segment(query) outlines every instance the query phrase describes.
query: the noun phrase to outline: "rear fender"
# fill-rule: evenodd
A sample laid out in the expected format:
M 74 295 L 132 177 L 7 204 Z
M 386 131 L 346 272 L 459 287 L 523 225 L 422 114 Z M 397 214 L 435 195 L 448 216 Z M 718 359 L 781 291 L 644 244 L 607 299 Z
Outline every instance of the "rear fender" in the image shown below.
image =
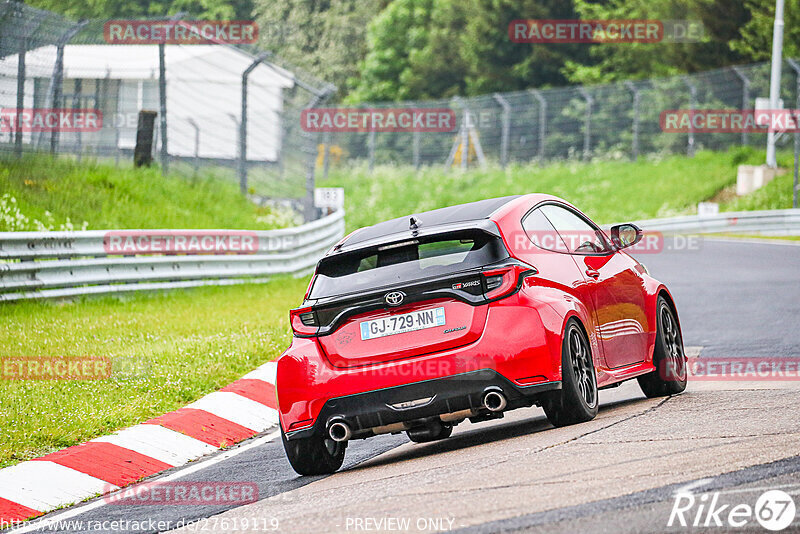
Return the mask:
M 678 322 L 678 329 L 682 333 L 680 319 L 675 301 L 671 293 L 664 284 L 653 278 L 648 275 L 644 275 L 646 294 L 647 294 L 646 303 L 647 308 L 646 313 L 650 323 L 651 327 L 648 337 L 648 349 L 649 361 L 652 362 L 654 351 L 658 325 L 657 314 L 658 312 L 657 307 L 658 297 L 663 294 L 674 312 L 676 321 Z
M 604 366 L 605 362 L 596 331 L 596 327 L 592 313 L 577 297 L 556 288 L 544 286 L 536 286 L 534 291 L 524 291 L 521 295 L 524 304 L 537 309 L 548 336 L 547 342 L 554 368 L 557 369 L 558 378 L 561 379 L 561 371 L 563 335 L 568 321 L 572 318 L 578 320 L 585 331 L 589 340 L 596 367 Z

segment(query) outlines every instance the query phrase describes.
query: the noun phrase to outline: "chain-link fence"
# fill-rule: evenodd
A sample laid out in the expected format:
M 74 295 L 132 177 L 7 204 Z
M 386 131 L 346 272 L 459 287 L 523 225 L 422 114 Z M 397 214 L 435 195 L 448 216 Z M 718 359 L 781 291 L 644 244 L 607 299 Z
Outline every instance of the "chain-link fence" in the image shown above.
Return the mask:
M 96 20 L 80 23 L 15 2 L 0 3 L 0 154 L 21 156 L 29 152 L 67 154 L 79 159 L 86 156 L 131 166 L 137 138 L 138 114 L 142 109 L 157 112 L 151 154 L 165 172 L 213 175 L 237 182 L 243 191 L 258 197 L 287 199 L 303 206 L 309 219 L 314 167 L 318 142 L 316 134 L 301 131 L 299 116 L 304 108 L 321 104 L 335 89 L 251 45 L 221 40 L 199 44 L 172 44 L 168 39 L 159 44 L 115 44 L 108 33 L 116 21 Z M 174 16 L 175 25 L 193 23 Z M 157 26 L 157 20 L 138 22 Z
M 243 192 L 266 199 L 287 199 L 303 209 L 307 219 L 313 218 L 312 198 L 315 176 L 338 164 L 440 166 L 444 168 L 604 156 L 636 158 L 647 153 L 692 153 L 701 148 L 718 150 L 737 145 L 765 146 L 766 132 L 739 133 L 663 132 L 660 121 L 662 111 L 678 109 L 750 109 L 769 92 L 769 64 L 763 63 L 689 75 L 604 85 L 533 90 L 437 101 L 364 104 L 360 108 L 444 109 L 453 114 L 455 127 L 444 131 L 312 131 L 301 124 L 304 109 L 324 107 L 334 88 L 250 44 L 110 44 L 107 20 L 77 22 L 15 2 L 0 2 L 0 154 L 19 156 L 31 151 L 93 158 L 131 165 L 140 110 L 157 112 L 152 153 L 163 169 L 187 174 L 210 173 L 239 184 Z M 788 107 L 798 107 L 798 63 L 786 60 L 781 91 Z M 52 127 L 20 127 L 30 110 L 57 110 L 68 119 Z M 97 128 L 75 127 L 75 110 L 97 110 L 104 118 Z M 788 136 L 780 136 L 779 145 L 790 142 Z
M 770 69 L 768 62 L 681 76 L 603 85 L 531 90 L 438 101 L 362 104 L 362 108 L 447 108 L 456 111 L 457 125 L 451 132 L 335 132 L 326 134 L 332 151 L 348 162 L 358 161 L 371 167 L 382 164 L 415 165 L 441 165 L 445 167 L 463 167 L 488 163 L 500 164 L 565 159 L 588 159 L 596 157 L 629 157 L 633 159 L 648 153 L 685 153 L 689 155 L 700 149 L 722 150 L 738 145 L 766 146 L 766 129 L 755 132 L 702 132 L 669 133 L 662 130 L 661 113 L 670 110 L 753 110 L 757 97 L 768 97 Z M 787 108 L 797 107 L 798 75 L 797 63 L 787 59 L 782 78 L 782 93 Z M 779 144 L 789 144 L 791 135 L 779 137 Z

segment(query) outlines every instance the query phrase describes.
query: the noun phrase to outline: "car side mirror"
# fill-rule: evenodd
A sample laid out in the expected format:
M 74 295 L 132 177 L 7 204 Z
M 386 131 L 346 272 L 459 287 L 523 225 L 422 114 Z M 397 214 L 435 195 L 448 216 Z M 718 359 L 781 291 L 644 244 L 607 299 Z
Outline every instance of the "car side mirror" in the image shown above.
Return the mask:
M 626 248 L 634 245 L 642 239 L 643 233 L 641 229 L 632 223 L 626 223 L 624 224 L 616 225 L 611 228 L 611 241 L 620 249 Z

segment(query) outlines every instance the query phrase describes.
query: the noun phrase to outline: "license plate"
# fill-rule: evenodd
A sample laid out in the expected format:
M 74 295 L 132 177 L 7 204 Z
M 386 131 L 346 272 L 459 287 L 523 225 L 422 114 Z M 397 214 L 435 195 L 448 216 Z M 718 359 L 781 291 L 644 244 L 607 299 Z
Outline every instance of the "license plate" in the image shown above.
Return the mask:
M 433 309 L 416 311 L 404 314 L 395 315 L 375 320 L 360 322 L 361 340 L 367 340 L 445 325 L 445 311 L 443 307 Z

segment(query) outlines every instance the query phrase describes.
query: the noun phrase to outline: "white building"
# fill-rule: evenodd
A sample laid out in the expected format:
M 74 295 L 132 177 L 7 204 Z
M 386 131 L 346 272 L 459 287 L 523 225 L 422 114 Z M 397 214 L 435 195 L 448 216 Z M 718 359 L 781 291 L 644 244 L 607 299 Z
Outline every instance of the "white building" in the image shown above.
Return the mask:
M 253 60 L 252 56 L 232 47 L 217 45 L 165 45 L 167 96 L 168 147 L 170 155 L 191 158 L 196 154 L 201 158 L 236 159 L 238 152 L 238 123 L 241 113 L 241 75 Z M 66 45 L 64 53 L 63 107 L 98 108 L 103 112 L 103 127 L 100 132 L 79 134 L 82 147 L 99 147 L 99 151 L 107 152 L 114 149 L 132 149 L 135 144 L 137 117 L 139 110 L 159 111 L 158 79 L 159 75 L 158 45 Z M 276 161 L 280 150 L 281 115 L 284 90 L 294 88 L 292 73 L 262 63 L 251 72 L 248 84 L 248 160 Z M 29 51 L 26 56 L 25 108 L 51 108 L 53 90 L 51 83 L 56 55 L 56 47 L 48 46 Z M 16 108 L 17 74 L 17 54 L 0 59 L 0 108 Z M 50 134 L 26 133 L 23 142 L 49 146 Z M 58 139 L 66 146 L 78 143 L 78 135 L 61 132 Z M 0 142 L 8 142 L 11 134 L 0 132 Z M 199 130 L 199 146 L 195 146 L 195 132 Z

